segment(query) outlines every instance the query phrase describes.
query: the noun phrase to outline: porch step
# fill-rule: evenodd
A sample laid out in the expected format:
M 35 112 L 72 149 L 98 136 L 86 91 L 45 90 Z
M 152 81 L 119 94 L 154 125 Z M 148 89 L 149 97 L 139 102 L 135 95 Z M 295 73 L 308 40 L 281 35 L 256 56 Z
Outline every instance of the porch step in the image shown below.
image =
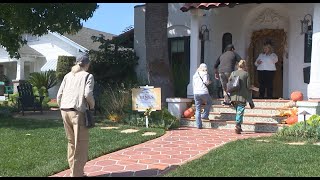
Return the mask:
M 245 120 L 244 119 L 242 126 L 243 131 L 246 132 L 271 132 L 273 133 L 278 131 L 284 127 L 289 125 L 286 124 L 282 124 L 270 122 L 269 123 L 259 122 L 249 122 Z M 203 129 L 204 128 L 208 128 L 227 129 L 235 129 L 235 121 L 233 120 L 202 120 Z M 181 118 L 180 120 L 180 124 L 181 126 L 190 127 L 196 127 L 196 124 L 195 119 L 187 118 Z
M 280 110 L 289 110 L 292 108 L 286 107 L 290 101 L 291 100 L 270 99 L 254 99 L 255 107 L 254 109 L 251 109 L 247 103 L 247 105 L 245 110 L 242 128 L 244 131 L 253 132 L 276 132 L 286 126 L 286 124 L 281 124 L 282 120 L 286 120 L 286 117 L 282 117 L 278 115 Z M 219 99 L 213 99 L 213 104 L 210 111 L 209 116 L 209 120 L 203 120 L 203 127 L 206 128 L 234 129 L 235 125 L 235 120 L 236 112 L 233 106 L 228 106 L 222 105 L 223 99 L 221 98 Z M 181 126 L 196 127 L 195 119 L 187 118 L 181 118 L 180 122 Z
M 275 114 L 273 115 L 279 114 L 279 111 L 282 110 L 290 110 L 291 108 L 272 107 L 256 107 L 253 109 L 252 109 L 248 106 L 246 106 L 245 109 L 245 113 L 252 114 Z M 211 111 L 211 112 L 224 113 L 234 113 L 235 111 L 235 109 L 233 107 L 220 105 L 213 105 Z
M 243 119 L 247 121 L 248 122 L 253 122 L 270 123 L 279 123 L 287 117 L 281 117 L 276 115 L 270 114 L 250 114 L 245 112 L 244 115 Z M 210 112 L 209 117 L 209 119 L 216 120 L 234 120 L 236 115 L 235 111 L 232 113 L 224 113 Z
M 281 108 L 287 105 L 288 102 L 290 102 L 290 100 L 286 100 L 272 99 L 253 99 L 253 101 L 256 107 L 281 107 Z M 222 105 L 223 99 L 213 99 L 213 105 Z

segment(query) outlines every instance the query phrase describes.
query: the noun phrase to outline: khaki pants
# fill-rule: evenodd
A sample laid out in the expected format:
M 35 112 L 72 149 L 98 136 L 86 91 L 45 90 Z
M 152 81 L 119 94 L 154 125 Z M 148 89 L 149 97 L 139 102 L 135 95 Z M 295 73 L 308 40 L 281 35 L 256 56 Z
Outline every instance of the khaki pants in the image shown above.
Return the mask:
M 84 122 L 84 113 L 76 111 L 66 110 L 61 110 L 61 113 L 63 120 L 65 130 L 68 141 L 68 152 L 67 156 L 70 169 L 71 173 L 70 174 L 71 177 L 80 177 L 84 175 L 84 167 L 88 159 L 88 148 L 89 136 L 88 129 L 85 127 Z
M 231 74 L 232 73 L 224 72 L 223 73 L 219 73 L 220 81 L 223 89 L 224 101 L 224 102 L 229 103 L 230 103 L 230 99 L 226 91 L 227 89 L 227 85 L 229 78 Z

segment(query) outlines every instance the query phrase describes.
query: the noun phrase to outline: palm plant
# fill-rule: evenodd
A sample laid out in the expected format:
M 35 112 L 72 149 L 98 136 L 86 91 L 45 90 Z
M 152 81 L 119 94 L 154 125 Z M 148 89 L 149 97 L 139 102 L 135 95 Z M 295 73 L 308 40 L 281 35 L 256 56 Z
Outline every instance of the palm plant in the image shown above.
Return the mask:
M 58 79 L 57 79 L 55 71 L 51 70 L 47 70 L 49 71 L 41 72 L 35 72 L 30 74 L 28 82 L 32 84 L 32 86 L 37 87 L 37 89 L 42 89 L 40 88 L 45 87 L 46 91 L 54 86 L 58 83 Z

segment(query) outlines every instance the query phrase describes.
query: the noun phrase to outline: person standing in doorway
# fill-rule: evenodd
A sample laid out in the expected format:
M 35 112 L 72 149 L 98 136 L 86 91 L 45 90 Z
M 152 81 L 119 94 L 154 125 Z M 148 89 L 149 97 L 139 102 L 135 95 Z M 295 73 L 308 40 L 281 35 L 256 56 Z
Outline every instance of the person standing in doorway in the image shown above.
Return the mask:
M 254 104 L 252 100 L 251 89 L 251 84 L 248 72 L 245 70 L 247 69 L 245 60 L 241 60 L 238 64 L 238 70 L 232 72 L 230 76 L 230 78 L 233 76 L 239 76 L 240 81 L 240 89 L 230 93 L 231 98 L 231 102 L 234 107 L 236 110 L 236 115 L 235 122 L 236 120 L 235 133 L 237 134 L 241 134 L 242 130 L 241 125 L 243 123 L 243 119 L 245 107 L 247 102 L 249 102 L 249 104 L 252 110 L 254 108 Z
M 203 63 L 202 62 L 193 76 L 193 91 L 196 109 L 195 115 L 196 123 L 197 128 L 200 129 L 202 128 L 202 120 L 200 119 L 204 119 L 209 120 L 209 114 L 212 104 L 212 99 L 209 93 L 207 86 L 211 83 L 208 72 L 207 71 L 207 65 Z M 201 117 L 201 105 L 203 104 L 205 103 L 204 111 L 202 115 Z
M 225 51 L 224 53 L 220 55 L 220 56 L 217 60 L 214 66 L 215 78 L 219 80 L 220 80 L 222 86 L 224 99 L 223 105 L 230 105 L 230 97 L 228 93 L 226 91 L 226 85 L 230 76 L 231 72 L 232 72 L 235 70 L 235 66 L 237 62 L 238 62 L 242 59 L 235 51 L 234 45 L 230 44 L 226 46 Z
M 93 94 L 94 84 L 94 79 L 93 75 L 87 72 L 89 67 L 90 63 L 88 55 L 84 55 L 76 59 L 76 64 L 72 67 L 71 72 L 65 75 L 58 91 L 57 96 L 57 103 L 59 106 L 63 120 L 65 130 L 68 141 L 68 145 L 67 156 L 70 169 L 71 173 L 70 174 L 71 177 L 84 177 L 84 167 L 88 159 L 88 150 L 89 134 L 88 130 L 85 126 L 85 118 L 84 113 L 87 107 L 87 103 L 89 105 L 90 109 L 94 109 L 95 102 Z
M 274 52 L 273 54 L 273 49 L 271 45 L 266 43 L 263 47 L 263 53 L 259 54 L 258 58 L 256 59 L 255 64 L 257 67 L 258 74 L 259 88 L 259 98 L 265 98 L 265 90 L 267 90 L 267 98 L 272 99 L 273 97 L 273 82 L 276 69 L 275 65 L 278 61 L 278 57 Z

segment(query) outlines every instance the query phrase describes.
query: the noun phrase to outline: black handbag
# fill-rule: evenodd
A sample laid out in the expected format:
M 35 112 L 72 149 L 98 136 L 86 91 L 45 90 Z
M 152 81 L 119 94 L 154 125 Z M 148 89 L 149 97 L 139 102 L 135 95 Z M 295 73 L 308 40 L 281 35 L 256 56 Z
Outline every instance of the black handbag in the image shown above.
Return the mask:
M 87 108 L 84 114 L 85 114 L 85 125 L 87 128 L 91 128 L 95 127 L 95 120 L 89 106 L 88 104 L 88 110 Z M 86 78 L 85 82 L 87 83 L 88 76 L 90 75 L 89 73 L 86 77 Z
M 240 77 L 238 76 L 234 76 L 233 73 L 232 73 L 229 80 L 227 84 L 227 90 L 225 90 L 229 93 L 234 92 L 240 89 Z
M 85 112 L 85 125 L 87 128 L 91 128 L 95 127 L 95 122 L 92 112 L 91 113 L 90 109 L 87 109 Z

